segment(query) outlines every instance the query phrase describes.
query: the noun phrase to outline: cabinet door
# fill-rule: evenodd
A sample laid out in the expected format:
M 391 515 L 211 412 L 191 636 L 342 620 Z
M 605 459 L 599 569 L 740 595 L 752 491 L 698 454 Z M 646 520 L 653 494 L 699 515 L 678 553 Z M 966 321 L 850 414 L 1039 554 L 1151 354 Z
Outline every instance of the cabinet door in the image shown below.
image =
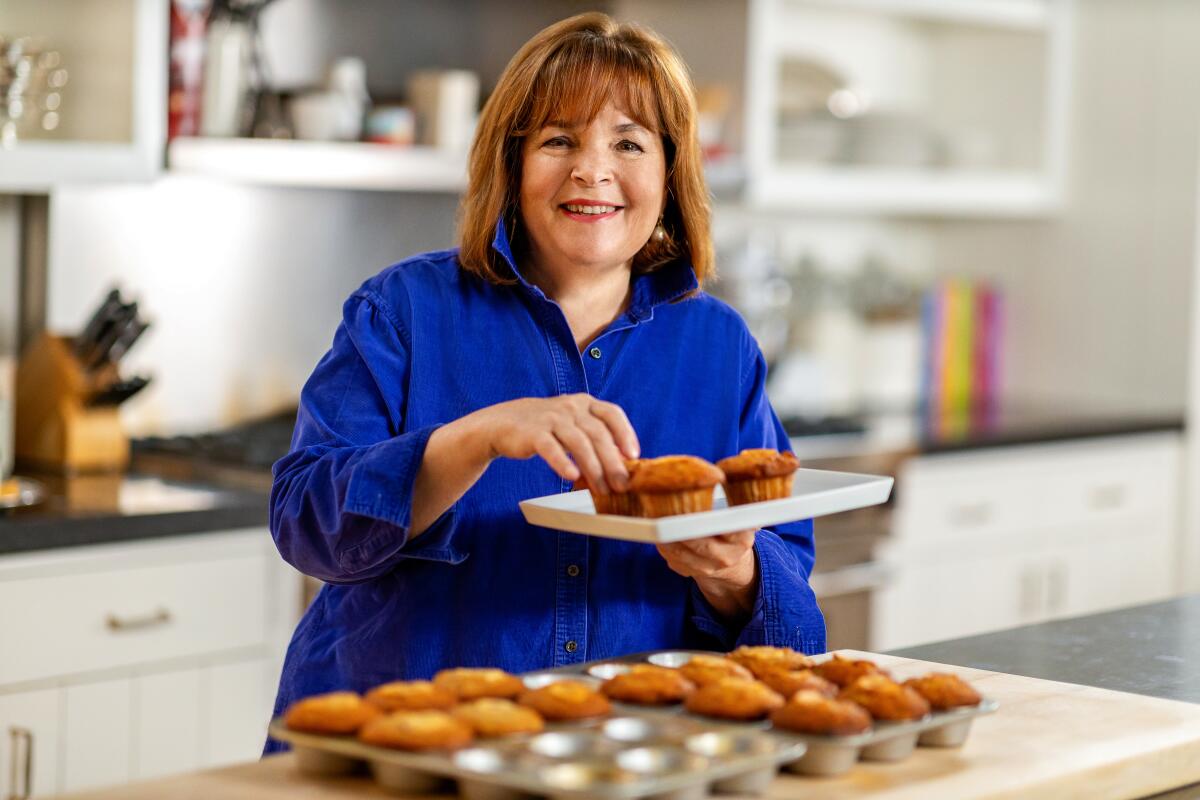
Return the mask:
M 1130 532 L 1126 535 L 1096 536 L 1091 543 L 1056 549 L 1047 570 L 1047 607 L 1051 616 L 1075 616 L 1162 600 L 1173 594 L 1174 564 L 1172 539 L 1164 536 L 1146 536 Z
M 1044 588 L 1042 570 L 1035 560 L 1022 554 L 926 562 L 911 562 L 894 565 L 895 581 L 891 586 L 875 594 L 872 601 L 872 650 L 886 650 L 987 632 L 1037 621 L 1044 617 Z
M 66 717 L 63 754 L 64 764 L 62 791 L 68 792 L 129 782 L 131 775 L 131 723 L 132 679 L 127 678 L 68 687 L 65 691 Z
M 135 749 L 134 776 L 137 780 L 196 770 L 200 765 L 201 699 L 201 670 L 193 669 L 167 673 L 144 675 L 135 680 Z
M 0 791 L 19 797 L 29 794 L 34 797 L 48 796 L 58 793 L 57 777 L 61 691 L 55 689 L 0 695 Z M 13 751 L 14 745 L 17 749 L 15 764 Z
M 211 767 L 255 760 L 260 757 L 265 740 L 274 698 L 274 686 L 267 685 L 277 677 L 271 657 L 235 663 L 215 665 L 205 670 L 204 678 L 206 685 L 204 751 L 204 766 Z

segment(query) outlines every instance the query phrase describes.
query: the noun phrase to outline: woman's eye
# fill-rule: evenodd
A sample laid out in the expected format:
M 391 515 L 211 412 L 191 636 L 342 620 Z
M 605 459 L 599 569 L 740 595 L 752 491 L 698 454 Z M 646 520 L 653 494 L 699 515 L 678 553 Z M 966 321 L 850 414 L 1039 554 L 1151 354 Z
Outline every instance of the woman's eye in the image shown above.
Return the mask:
M 543 147 L 566 147 L 570 142 L 564 136 L 556 136 L 550 138 L 543 143 Z
M 625 152 L 643 152 L 643 148 L 635 142 L 628 140 L 622 140 L 618 145 L 618 149 L 619 149 Z

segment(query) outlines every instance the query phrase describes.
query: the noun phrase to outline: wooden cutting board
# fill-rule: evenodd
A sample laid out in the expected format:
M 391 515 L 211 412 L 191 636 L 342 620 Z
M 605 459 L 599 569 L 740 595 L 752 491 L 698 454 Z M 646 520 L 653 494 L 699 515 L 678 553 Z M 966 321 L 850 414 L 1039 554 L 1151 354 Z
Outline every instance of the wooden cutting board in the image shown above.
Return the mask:
M 936 669 L 954 671 L 1002 705 L 996 713 L 976 719 L 964 747 L 952 749 L 919 748 L 906 760 L 891 764 L 860 762 L 844 776 L 825 779 L 780 774 L 766 794 L 766 798 L 870 798 L 874 800 L 965 800 L 975 798 L 1082 800 L 1140 797 L 1200 781 L 1200 706 L 1088 687 L 854 651 L 840 651 L 849 656 L 871 658 L 902 679 Z M 391 797 L 365 777 L 313 778 L 299 773 L 290 754 L 250 764 L 72 796 L 78 800 L 164 800 L 220 797 L 226 800 L 360 800 L 365 797 Z

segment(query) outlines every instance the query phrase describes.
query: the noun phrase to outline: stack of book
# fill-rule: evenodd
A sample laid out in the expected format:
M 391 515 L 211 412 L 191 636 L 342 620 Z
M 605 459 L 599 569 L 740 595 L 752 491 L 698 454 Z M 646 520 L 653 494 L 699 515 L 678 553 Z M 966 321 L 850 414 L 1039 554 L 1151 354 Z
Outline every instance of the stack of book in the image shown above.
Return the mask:
M 987 283 L 962 279 L 947 279 L 932 287 L 924 297 L 922 310 L 925 351 L 921 393 L 928 423 L 944 436 L 963 431 L 991 417 L 1001 390 L 1001 359 L 1003 328 L 1003 298 L 997 289 Z

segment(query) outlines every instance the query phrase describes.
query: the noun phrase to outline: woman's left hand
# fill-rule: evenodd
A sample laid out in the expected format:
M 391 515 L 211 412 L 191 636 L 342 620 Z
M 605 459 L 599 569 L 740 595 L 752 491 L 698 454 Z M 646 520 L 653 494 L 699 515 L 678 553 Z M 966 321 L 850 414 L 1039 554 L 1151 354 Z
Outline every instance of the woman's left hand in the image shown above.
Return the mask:
M 758 584 L 758 564 L 753 548 L 756 530 L 746 530 L 686 541 L 658 545 L 657 549 L 672 570 L 683 576 L 692 578 L 713 608 L 728 619 L 749 617 L 757 594 Z

